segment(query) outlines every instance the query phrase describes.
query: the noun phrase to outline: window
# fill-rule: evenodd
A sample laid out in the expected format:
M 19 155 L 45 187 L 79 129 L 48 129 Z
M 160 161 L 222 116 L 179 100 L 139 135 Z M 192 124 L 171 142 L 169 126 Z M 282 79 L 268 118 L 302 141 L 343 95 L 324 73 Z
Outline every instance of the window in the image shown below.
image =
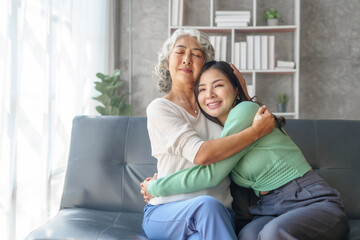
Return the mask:
M 55 215 L 59 208 L 65 169 L 67 161 L 72 119 L 75 115 L 88 114 L 96 114 L 94 108 L 95 102 L 90 98 L 96 95 L 93 82 L 97 80 L 95 74 L 99 72 L 108 72 L 109 35 L 110 1 L 95 0 L 3 0 L 0 3 L 0 231 L 5 240 L 22 239 L 31 231 Z

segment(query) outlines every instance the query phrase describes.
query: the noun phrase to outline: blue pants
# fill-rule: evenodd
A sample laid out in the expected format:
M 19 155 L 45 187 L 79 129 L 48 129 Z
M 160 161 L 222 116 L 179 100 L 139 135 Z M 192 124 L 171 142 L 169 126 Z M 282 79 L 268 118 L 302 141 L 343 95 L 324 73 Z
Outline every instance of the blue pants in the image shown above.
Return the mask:
M 260 240 L 281 240 L 285 239 L 289 240 L 298 239 L 325 239 L 329 240 L 334 239 L 346 239 L 349 228 L 342 201 L 340 199 L 338 191 L 332 188 L 319 176 L 314 171 L 310 171 L 300 178 L 296 179 L 264 196 L 260 199 L 256 205 L 249 208 L 249 213 L 255 216 L 253 220 L 241 230 L 238 236 L 238 240 Z
M 209 240 L 213 239 L 215 240 L 224 239 L 228 240 L 237 239 L 234 231 L 233 220 L 233 214 L 220 202 L 216 199 L 210 196 L 200 196 L 188 200 L 163 204 L 161 205 L 146 205 L 144 209 L 143 228 L 149 239 L 189 239 L 193 240 L 204 239 Z

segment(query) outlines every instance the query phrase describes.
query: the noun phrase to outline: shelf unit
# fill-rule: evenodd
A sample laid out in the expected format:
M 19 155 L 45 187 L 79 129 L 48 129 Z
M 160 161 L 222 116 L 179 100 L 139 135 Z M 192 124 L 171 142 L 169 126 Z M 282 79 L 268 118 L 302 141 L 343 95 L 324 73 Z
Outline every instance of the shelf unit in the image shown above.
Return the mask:
M 170 0 L 169 3 L 169 35 L 177 29 L 180 28 L 194 28 L 209 34 L 225 34 L 230 35 L 230 56 L 230 61 L 234 62 L 234 45 L 236 36 L 251 34 L 284 33 L 289 33 L 293 34 L 293 60 L 296 67 L 293 69 L 277 70 L 279 69 L 269 70 L 239 70 L 244 76 L 249 75 L 251 84 L 254 90 L 254 94 L 256 95 L 257 77 L 260 75 L 266 74 L 270 75 L 277 74 L 279 75 L 284 74 L 292 76 L 292 84 L 293 88 L 292 99 L 293 106 L 291 112 L 274 112 L 276 115 L 294 118 L 299 118 L 299 77 L 300 55 L 299 57 L 300 49 L 300 0 L 293 0 L 294 12 L 294 25 L 262 26 L 257 26 L 257 0 L 252 0 L 252 12 L 251 10 L 252 25 L 245 27 L 220 27 L 214 26 L 215 12 L 215 0 L 209 0 L 210 6 L 210 22 L 209 26 L 171 26 L 172 12 L 172 5 L 174 0 Z M 186 12 L 184 14 L 186 17 Z M 275 4 L 274 8 L 276 8 Z

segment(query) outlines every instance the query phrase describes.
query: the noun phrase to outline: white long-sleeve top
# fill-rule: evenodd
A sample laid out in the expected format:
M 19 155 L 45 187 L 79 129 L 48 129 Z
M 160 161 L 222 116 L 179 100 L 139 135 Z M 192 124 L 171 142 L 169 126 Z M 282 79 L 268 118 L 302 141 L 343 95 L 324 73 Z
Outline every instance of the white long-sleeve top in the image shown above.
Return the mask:
M 206 118 L 200 111 L 197 118 L 188 113 L 185 109 L 170 101 L 163 98 L 157 98 L 150 103 L 147 109 L 147 127 L 151 143 L 152 155 L 158 160 L 157 164 L 158 176 L 159 178 L 186 168 L 195 167 L 194 160 L 197 152 L 204 141 L 219 138 L 222 130 L 222 127 Z M 227 177 L 218 186 L 199 191 L 185 194 L 180 194 L 164 197 L 158 197 L 151 199 L 150 204 L 155 205 L 176 201 L 186 200 L 201 195 L 209 195 L 214 197 L 224 204 L 224 207 L 231 208 L 232 198 L 229 187 L 231 178 Z

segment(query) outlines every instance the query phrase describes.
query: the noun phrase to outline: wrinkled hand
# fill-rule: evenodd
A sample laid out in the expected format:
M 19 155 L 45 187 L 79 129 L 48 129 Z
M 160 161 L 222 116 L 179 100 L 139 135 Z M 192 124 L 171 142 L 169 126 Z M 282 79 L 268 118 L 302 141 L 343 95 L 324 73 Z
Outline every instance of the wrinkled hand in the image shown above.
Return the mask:
M 244 92 L 246 97 L 247 97 L 247 100 L 250 100 L 251 98 L 248 93 L 246 85 L 246 82 L 239 70 L 231 63 L 230 64 L 231 68 L 233 69 L 234 73 L 236 76 Z
M 156 180 L 157 178 L 157 173 L 155 173 L 153 177 L 149 177 L 145 179 L 141 184 L 140 182 L 141 190 L 142 191 L 140 191 L 144 198 L 144 200 L 147 204 L 152 198 L 155 198 L 152 195 L 147 192 L 149 182 L 154 179 Z
M 261 106 L 263 107 L 260 107 L 255 116 L 251 127 L 253 127 L 257 133 L 258 137 L 259 138 L 260 138 L 268 134 L 274 129 L 275 125 L 275 121 L 273 116 L 269 111 L 265 105 Z

